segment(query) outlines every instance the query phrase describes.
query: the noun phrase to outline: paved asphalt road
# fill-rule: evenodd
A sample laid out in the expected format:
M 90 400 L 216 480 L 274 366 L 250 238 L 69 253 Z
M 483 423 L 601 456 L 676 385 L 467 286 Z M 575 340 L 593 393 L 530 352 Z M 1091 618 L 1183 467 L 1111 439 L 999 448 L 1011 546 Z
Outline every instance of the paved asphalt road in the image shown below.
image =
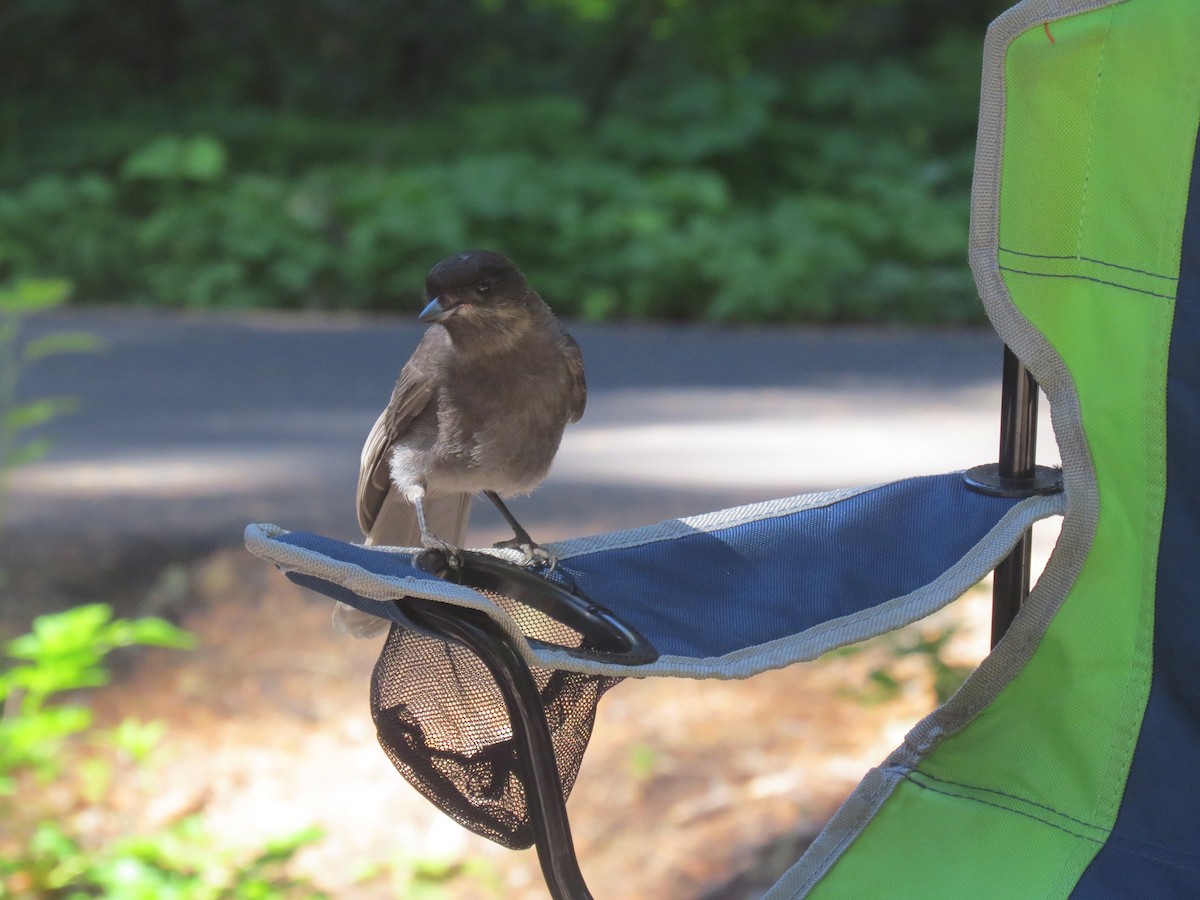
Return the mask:
M 145 312 L 72 310 L 41 319 L 29 331 L 81 327 L 105 339 L 105 352 L 44 360 L 22 382 L 25 396 L 68 394 L 79 399 L 79 411 L 44 428 L 54 445 L 49 457 L 15 473 L 0 561 L 13 577 L 0 596 L 0 617 L 23 616 L 13 606 L 32 591 L 77 601 L 133 587 L 153 577 L 166 565 L 240 543 L 243 526 L 252 520 L 357 539 L 353 499 L 360 445 L 422 329 L 413 317 L 197 316 Z M 588 413 L 568 433 L 551 475 L 534 496 L 516 501 L 514 511 L 540 541 L 621 528 L 763 499 L 964 467 L 995 458 L 1001 346 L 988 330 L 746 329 L 659 325 L 576 325 L 570 327 L 584 350 L 589 384 Z M 471 543 L 484 544 L 506 535 L 493 511 L 477 504 Z M 1053 440 L 1042 437 L 1043 461 L 1054 461 Z

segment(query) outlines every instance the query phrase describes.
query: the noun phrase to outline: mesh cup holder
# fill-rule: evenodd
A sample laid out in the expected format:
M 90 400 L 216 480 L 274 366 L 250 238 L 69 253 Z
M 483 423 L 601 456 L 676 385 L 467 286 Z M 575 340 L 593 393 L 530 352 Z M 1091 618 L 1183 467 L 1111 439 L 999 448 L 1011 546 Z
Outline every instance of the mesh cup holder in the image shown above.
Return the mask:
M 432 803 L 463 826 L 510 849 L 525 849 L 535 841 L 511 720 L 502 694 L 483 660 L 461 644 L 393 624 L 374 669 L 371 685 L 371 708 L 380 744 L 399 772 Z M 564 590 L 529 573 L 480 554 L 469 554 L 465 571 L 450 574 L 442 559 L 418 560 L 418 565 L 440 576 L 455 574 L 509 613 L 529 640 L 558 646 L 586 656 L 603 655 L 595 640 L 585 635 L 589 620 L 574 621 L 579 610 L 609 615 L 576 595 L 571 595 L 574 611 L 564 615 L 551 595 Z M 573 786 L 589 740 L 599 700 L 620 678 L 576 673 L 530 666 L 549 730 L 565 801 Z M 632 654 L 640 661 L 651 661 L 654 652 L 644 643 L 633 648 L 618 647 L 618 656 Z M 399 605 L 416 613 L 426 601 L 404 597 Z

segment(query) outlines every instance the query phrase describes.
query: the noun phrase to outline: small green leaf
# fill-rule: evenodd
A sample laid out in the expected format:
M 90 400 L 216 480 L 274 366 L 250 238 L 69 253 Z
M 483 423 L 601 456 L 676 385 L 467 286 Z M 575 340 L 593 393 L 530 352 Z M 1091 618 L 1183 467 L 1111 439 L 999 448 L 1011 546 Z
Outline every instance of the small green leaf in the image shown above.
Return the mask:
M 659 761 L 659 754 L 652 745 L 640 743 L 635 745 L 630 749 L 628 759 L 628 768 L 636 779 L 647 779 L 652 775 Z
M 85 353 L 98 352 L 104 349 L 106 343 L 96 336 L 86 332 L 71 331 L 73 332 L 61 332 L 34 339 L 25 344 L 22 353 L 23 358 L 26 362 L 31 363 L 49 356 L 66 353 Z
M 324 836 L 324 831 L 318 826 L 310 826 L 294 833 L 270 839 L 264 845 L 262 851 L 254 858 L 253 865 L 260 865 L 272 862 L 284 862 L 291 858 L 297 851 L 306 846 L 319 842 Z
M 223 144 L 210 136 L 199 135 L 183 143 L 180 164 L 180 174 L 197 181 L 209 182 L 218 180 L 225 172 L 227 160 L 227 153 Z
M 0 312 L 11 314 L 29 314 L 47 310 L 62 304 L 70 295 L 72 288 L 71 282 L 65 279 L 25 279 L 19 281 L 12 287 L 0 291 Z
M 869 680 L 889 696 L 894 695 L 901 687 L 900 682 L 889 672 L 882 668 L 871 671 L 869 674 Z
M 26 441 L 10 453 L 7 460 L 0 459 L 0 469 L 14 468 L 31 463 L 45 456 L 51 449 L 52 443 L 48 438 L 40 437 Z
M 34 853 L 60 859 L 81 852 L 76 844 L 59 825 L 51 822 L 43 822 L 38 825 L 30 842 L 30 848 Z
M 193 634 L 177 627 L 159 617 L 143 617 L 128 622 L 128 643 L 184 649 L 193 649 L 196 645 L 196 640 Z
M 122 166 L 121 173 L 124 178 L 151 180 L 169 180 L 178 177 L 179 166 L 178 161 L 181 154 L 181 139 L 176 135 L 163 135 L 128 155 Z
M 226 172 L 227 152 L 223 144 L 214 138 L 204 135 L 186 138 L 175 135 L 163 135 L 129 155 L 122 166 L 121 173 L 124 178 L 154 181 L 175 181 L 187 179 L 204 182 L 216 181 Z
M 166 723 L 160 720 L 144 722 L 134 718 L 124 720 L 107 734 L 107 743 L 124 753 L 137 763 L 144 763 L 165 737 L 167 728 Z
M 112 785 L 113 779 L 113 768 L 111 763 L 106 759 L 98 757 L 89 757 L 80 761 L 76 766 L 76 771 L 79 777 L 81 791 L 84 797 L 89 803 L 100 804 Z
M 70 397 L 55 397 L 36 400 L 16 407 L 8 411 L 3 420 L 3 427 L 12 432 L 20 432 L 43 424 L 59 416 L 78 409 L 78 401 Z
M 60 612 L 39 616 L 34 620 L 31 632 L 14 639 L 8 644 L 8 655 L 23 659 L 36 660 L 95 645 L 100 638 L 101 631 L 112 619 L 112 609 L 108 604 L 96 603 L 82 605 Z

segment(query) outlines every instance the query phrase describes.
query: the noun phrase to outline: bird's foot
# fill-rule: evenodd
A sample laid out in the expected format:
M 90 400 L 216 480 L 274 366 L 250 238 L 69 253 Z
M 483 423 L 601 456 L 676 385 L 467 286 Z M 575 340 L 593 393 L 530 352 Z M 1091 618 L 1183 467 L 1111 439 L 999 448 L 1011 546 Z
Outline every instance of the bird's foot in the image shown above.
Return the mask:
M 519 565 L 526 568 L 545 568 L 549 572 L 553 572 L 558 560 L 548 551 L 531 540 L 515 537 L 508 540 L 495 543 L 493 547 L 497 549 L 515 549 L 523 552 Z
M 432 536 L 421 539 L 425 550 L 421 553 L 438 553 L 444 557 L 450 568 L 457 570 L 463 568 L 464 560 L 462 549 Z

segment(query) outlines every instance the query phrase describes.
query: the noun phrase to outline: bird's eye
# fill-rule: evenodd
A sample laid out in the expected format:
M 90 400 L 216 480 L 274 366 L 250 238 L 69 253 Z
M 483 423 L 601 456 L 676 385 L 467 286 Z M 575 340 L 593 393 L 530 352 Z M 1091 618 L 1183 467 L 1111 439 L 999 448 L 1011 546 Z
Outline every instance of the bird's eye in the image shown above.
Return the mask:
M 478 294 L 485 294 L 490 290 L 491 286 L 490 281 L 485 280 L 479 282 L 475 287 L 475 292 Z

